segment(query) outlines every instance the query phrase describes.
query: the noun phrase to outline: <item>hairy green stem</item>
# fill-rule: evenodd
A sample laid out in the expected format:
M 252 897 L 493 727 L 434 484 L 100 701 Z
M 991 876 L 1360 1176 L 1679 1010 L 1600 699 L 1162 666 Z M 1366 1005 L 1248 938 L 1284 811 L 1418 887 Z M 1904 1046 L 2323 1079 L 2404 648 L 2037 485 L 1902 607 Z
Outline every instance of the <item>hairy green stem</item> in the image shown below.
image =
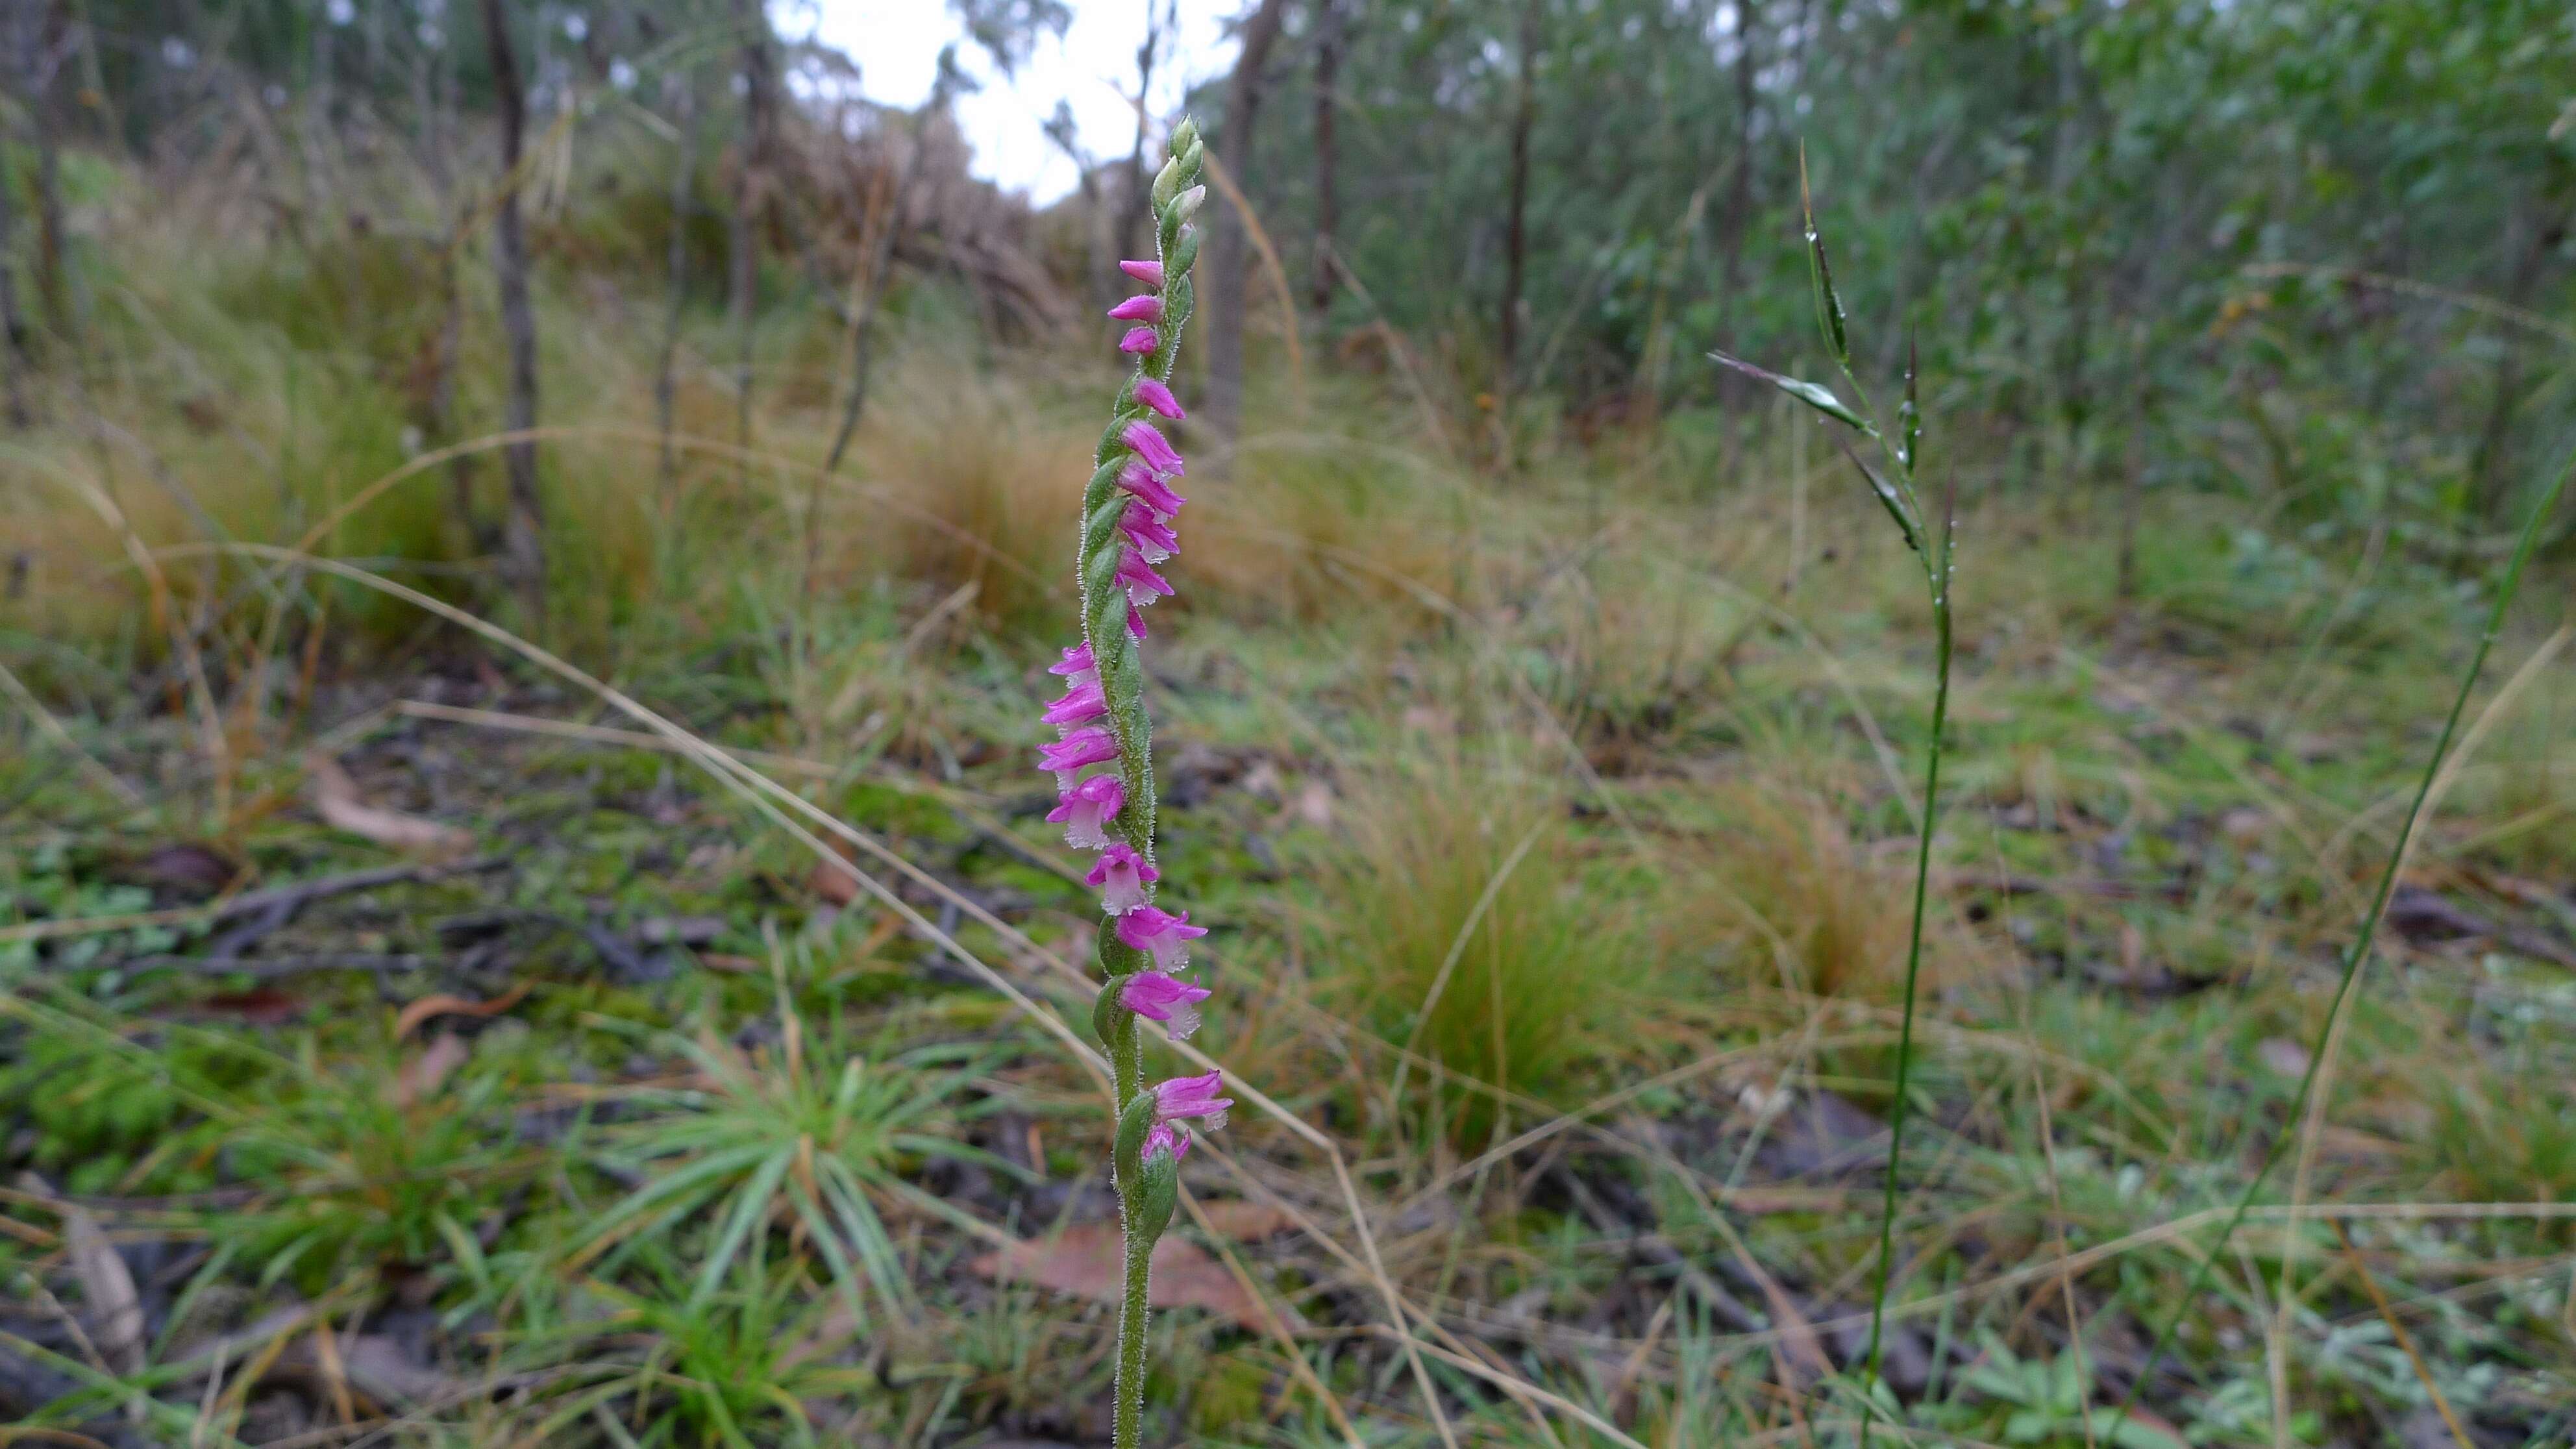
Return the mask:
M 2576 455 L 2572 455 L 2539 497 L 2526 519 L 2469 664 L 2378 881 L 2372 901 L 2355 940 L 2341 963 L 2340 978 L 2285 1121 L 2285 1130 L 2274 1138 L 2255 1174 L 2238 1197 L 2216 1243 L 2203 1254 L 2183 1293 L 2177 1298 L 2105 1433 L 2115 1433 L 2135 1404 L 2184 1317 L 2253 1204 L 2303 1114 L 2326 1059 L 2326 1045 L 2356 983 L 2392 894 L 2421 814 L 2427 804 L 2479 676 L 2502 629 L 2537 540 L 2576 471 Z
M 1139 1449 L 1146 1368 L 1149 1263 L 1152 1245 L 1138 1229 L 1142 1206 L 1141 1176 L 1124 1161 L 1115 1164 L 1116 1188 L 1121 1213 L 1124 1284 L 1117 1320 L 1117 1352 L 1113 1396 L 1113 1449 Z M 1126 1016 L 1110 1042 L 1115 1092 L 1121 1111 L 1142 1091 L 1142 1045 L 1135 1017 Z
M 1118 1320 L 1118 1357 L 1115 1382 L 1113 1449 L 1140 1449 L 1148 1340 L 1147 1323 L 1151 1243 L 1132 1231 L 1125 1235 L 1123 1246 L 1124 1285 Z

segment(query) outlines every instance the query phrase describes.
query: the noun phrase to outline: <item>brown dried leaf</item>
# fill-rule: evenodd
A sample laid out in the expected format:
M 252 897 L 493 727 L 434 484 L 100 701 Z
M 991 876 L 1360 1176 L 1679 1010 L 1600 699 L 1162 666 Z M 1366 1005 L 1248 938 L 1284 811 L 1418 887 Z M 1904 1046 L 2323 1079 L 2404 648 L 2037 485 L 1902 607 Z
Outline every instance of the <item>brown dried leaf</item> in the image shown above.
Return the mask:
M 335 1376 L 375 1407 L 453 1404 L 469 1394 L 472 1387 L 413 1357 L 394 1336 L 381 1334 L 345 1334 L 335 1336 L 332 1350 L 338 1361 L 336 1376 L 311 1338 L 287 1347 L 278 1358 L 277 1367 L 289 1372 L 320 1376 L 327 1383 Z
M 441 1031 L 416 1055 L 406 1060 L 398 1071 L 392 1091 L 393 1106 L 408 1107 L 435 1093 L 449 1075 L 470 1057 L 470 1047 L 462 1036 L 452 1031 Z
M 471 850 L 473 838 L 467 831 L 364 803 L 353 779 L 330 756 L 317 752 L 307 756 L 307 768 L 313 782 L 315 810 L 327 824 L 393 849 L 434 859 L 454 859 Z
M 166 843 L 153 849 L 140 862 L 136 872 L 145 884 L 161 887 L 192 901 L 211 898 L 241 875 L 240 864 L 215 848 L 201 843 L 181 841 Z
M 844 907 L 857 900 L 861 893 L 861 887 L 849 873 L 830 862 L 818 860 L 808 873 L 806 885 L 810 892 L 831 906 Z
M 530 987 L 522 982 L 496 997 L 484 1001 L 448 994 L 436 994 L 415 1000 L 404 1007 L 396 1022 L 396 1041 L 401 1040 L 430 1019 L 444 1015 L 458 1015 L 485 1019 L 507 1010 L 528 995 Z
M 132 1374 L 144 1367 L 145 1316 L 132 1275 L 96 1219 L 84 1209 L 58 1199 L 64 1238 L 73 1273 L 80 1284 L 91 1323 L 91 1333 L 103 1357 L 120 1374 Z
M 279 1025 L 293 1020 L 303 1012 L 305 1004 L 302 998 L 264 983 L 242 992 L 213 994 L 203 999 L 201 1006 L 209 1010 L 231 1015 L 256 1024 Z
M 1020 1281 L 1114 1305 L 1121 1296 L 1121 1241 L 1115 1224 L 1089 1223 L 1070 1227 L 1051 1238 L 1018 1243 L 972 1260 L 970 1269 L 987 1279 Z M 1224 1266 L 1188 1240 L 1167 1234 L 1153 1248 L 1150 1300 L 1153 1307 L 1198 1307 L 1218 1314 L 1248 1330 L 1261 1331 L 1265 1324 L 1258 1307 Z

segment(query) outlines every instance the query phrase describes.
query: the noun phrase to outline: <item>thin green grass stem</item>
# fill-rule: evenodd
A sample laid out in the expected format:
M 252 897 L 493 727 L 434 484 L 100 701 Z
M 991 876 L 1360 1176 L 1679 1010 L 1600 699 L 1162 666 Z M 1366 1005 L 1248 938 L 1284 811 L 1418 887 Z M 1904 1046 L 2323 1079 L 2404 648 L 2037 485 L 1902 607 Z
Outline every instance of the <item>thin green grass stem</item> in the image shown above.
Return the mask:
M 2340 978 L 2285 1121 L 2285 1130 L 2274 1138 L 2255 1174 L 2238 1197 L 2216 1243 L 2201 1258 L 2183 1293 L 2177 1297 L 2106 1432 L 2114 1434 L 2131 1410 L 2230 1240 L 2242 1223 L 2302 1117 L 2326 1059 L 2326 1045 L 2356 983 L 2405 861 L 2408 847 L 2452 743 L 2478 678 L 2500 633 L 2544 524 L 2554 511 L 2576 469 L 2576 455 L 2571 455 L 2530 511 L 2444 725 L 2382 871 L 2369 909 L 2341 965 Z
M 1891 1139 L 1886 1168 L 1863 1392 L 1873 1405 L 1882 1364 L 1884 1313 L 1893 1268 L 1893 1223 L 1897 1213 L 1902 1152 L 1908 1112 L 1912 1043 L 1928 896 L 1930 861 L 1938 805 L 1943 739 L 1951 690 L 1952 658 L 1952 613 L 1945 583 L 1949 549 L 1945 543 L 1939 563 L 1930 563 L 1936 640 L 1936 684 L 1923 810 L 1921 817 L 1891 1115 Z M 1875 1418 L 1874 1409 L 1863 1410 L 1860 1443 L 1868 1445 Z

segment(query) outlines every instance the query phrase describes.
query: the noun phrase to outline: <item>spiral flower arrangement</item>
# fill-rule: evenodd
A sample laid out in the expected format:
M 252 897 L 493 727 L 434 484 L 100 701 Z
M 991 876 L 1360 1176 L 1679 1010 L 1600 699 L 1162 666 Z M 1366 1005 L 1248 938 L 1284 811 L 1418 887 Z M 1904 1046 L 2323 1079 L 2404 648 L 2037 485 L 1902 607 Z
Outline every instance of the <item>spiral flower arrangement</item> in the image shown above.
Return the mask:
M 1047 819 L 1064 826 L 1068 844 L 1097 854 L 1086 880 L 1100 891 L 1105 922 L 1097 953 L 1105 979 L 1094 1013 L 1094 1026 L 1110 1055 L 1118 1112 L 1112 1164 L 1122 1224 L 1124 1280 L 1118 1331 L 1113 1442 L 1118 1449 L 1135 1449 L 1141 1434 L 1150 1256 L 1177 1203 L 1179 1163 L 1195 1132 L 1216 1130 L 1230 1107 L 1216 1071 L 1146 1084 L 1139 1018 L 1160 1022 L 1176 1040 L 1195 1030 L 1208 990 L 1185 979 L 1189 942 L 1207 932 L 1157 902 L 1150 720 L 1143 700 L 1146 609 L 1175 590 L 1160 568 L 1176 556 L 1185 461 L 1160 426 L 1186 417 L 1172 387 L 1180 337 L 1195 304 L 1190 276 L 1201 242 L 1191 220 L 1204 201 L 1204 148 L 1193 121 L 1177 125 L 1150 193 L 1157 256 L 1119 262 L 1120 271 L 1143 289 L 1108 311 L 1127 325 L 1118 345 L 1136 369 L 1118 396 L 1084 493 L 1077 564 L 1083 636 L 1051 668 L 1065 686 L 1041 717 L 1059 736 L 1040 751 L 1039 766 L 1053 775 L 1060 799 Z

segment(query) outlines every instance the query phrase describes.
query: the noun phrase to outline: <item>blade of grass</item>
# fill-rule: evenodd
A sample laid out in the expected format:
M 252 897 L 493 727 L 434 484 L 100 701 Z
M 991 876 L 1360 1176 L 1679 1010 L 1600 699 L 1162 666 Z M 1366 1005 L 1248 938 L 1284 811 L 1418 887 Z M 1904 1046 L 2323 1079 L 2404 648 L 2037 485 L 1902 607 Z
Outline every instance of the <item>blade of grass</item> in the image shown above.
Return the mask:
M 2331 1224 L 2345 1256 L 2396 1342 L 2405 1355 L 2458 1449 L 2475 1449 L 2474 1441 L 2468 1436 L 2406 1329 L 2396 1315 L 2392 1305 L 2356 1249 L 2344 1224 L 2338 1219 Z
M 2355 939 L 2343 961 L 2324 1027 L 2309 1051 L 2309 1062 L 2289 1109 L 2287 1121 L 2300 1121 L 2326 1055 L 2325 1038 L 2334 1032 L 2387 907 L 2424 807 L 2433 791 L 2471 694 L 2503 626 L 2543 527 L 2576 472 L 2576 454 L 2571 454 L 2527 515 L 2475 649 Z M 2177 1298 L 2111 1423 L 2115 1432 L 2137 1400 L 2217 1260 L 2248 1213 L 2293 1133 L 2277 1135 L 2227 1218 L 2217 1241 L 2202 1257 L 2183 1293 Z
M 766 1157 L 734 1199 L 734 1209 L 709 1253 L 688 1301 L 692 1308 L 704 1305 L 722 1285 L 724 1274 L 755 1224 L 765 1216 L 771 1204 L 771 1195 L 788 1171 L 793 1155 L 792 1149 L 781 1148 Z

